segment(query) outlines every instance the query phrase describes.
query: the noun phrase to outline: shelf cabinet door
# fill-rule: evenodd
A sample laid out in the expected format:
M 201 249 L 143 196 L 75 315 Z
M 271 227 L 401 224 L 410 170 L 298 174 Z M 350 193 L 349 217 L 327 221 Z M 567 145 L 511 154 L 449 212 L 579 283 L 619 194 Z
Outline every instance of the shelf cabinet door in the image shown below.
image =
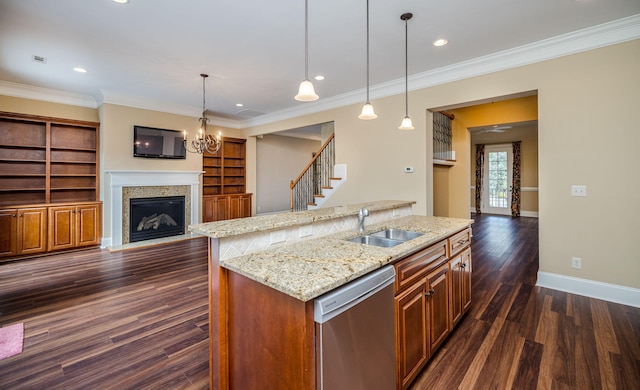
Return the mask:
M 445 263 L 427 276 L 427 289 L 428 297 L 427 301 L 429 318 L 428 322 L 429 330 L 430 351 L 435 351 L 447 337 L 450 333 L 449 304 L 449 265 Z
M 17 209 L 5 209 L 0 211 L 0 257 L 13 256 L 17 254 Z
M 467 248 L 464 252 L 461 253 L 461 265 L 462 269 L 461 278 L 461 296 L 462 314 L 467 312 L 471 305 L 471 286 L 472 266 L 471 249 Z
M 251 216 L 251 194 L 243 194 L 245 195 L 233 196 L 229 196 L 229 201 L 230 205 L 229 212 L 230 210 L 229 217 L 231 219 L 249 217 Z
M 95 245 L 100 244 L 101 236 L 101 215 L 102 208 L 101 202 L 97 204 L 77 205 L 75 218 L 76 220 L 76 246 L 79 247 Z
M 229 219 L 229 201 L 227 196 L 210 196 L 206 197 L 203 197 L 203 222 L 210 222 L 224 220 Z
M 463 278 L 462 255 L 460 254 L 450 260 L 449 264 L 450 272 L 450 292 L 451 296 L 450 305 L 450 318 L 451 328 L 455 327 L 462 317 L 463 311 L 462 302 L 463 286 L 462 288 Z
M 426 295 L 427 289 L 426 279 L 422 278 L 395 298 L 396 325 L 397 367 L 397 388 L 406 389 L 420 371 L 429 357 L 429 350 Z
M 76 206 L 58 206 L 56 207 L 49 207 L 48 218 L 48 250 L 54 250 L 69 249 L 75 247 L 75 218 Z
M 17 234 L 17 254 L 27 254 L 44 252 L 47 246 L 46 233 L 46 217 L 47 209 L 43 207 L 41 208 L 32 208 L 18 209 Z
M 101 203 L 94 204 L 86 204 L 75 206 L 61 206 L 49 207 L 48 220 L 48 247 L 50 251 L 57 250 L 74 248 L 99 244 L 101 237 Z

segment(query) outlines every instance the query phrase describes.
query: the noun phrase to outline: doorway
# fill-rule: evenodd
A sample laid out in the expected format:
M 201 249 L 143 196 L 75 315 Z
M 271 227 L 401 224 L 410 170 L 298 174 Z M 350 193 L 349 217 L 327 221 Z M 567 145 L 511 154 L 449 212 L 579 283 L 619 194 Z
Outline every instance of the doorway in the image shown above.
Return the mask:
M 513 161 L 513 155 L 512 146 L 507 144 L 499 145 L 487 145 L 485 149 L 484 178 L 482 200 L 483 198 L 481 209 L 483 213 L 506 215 L 511 215 L 511 210 L 510 206 L 511 202 Z

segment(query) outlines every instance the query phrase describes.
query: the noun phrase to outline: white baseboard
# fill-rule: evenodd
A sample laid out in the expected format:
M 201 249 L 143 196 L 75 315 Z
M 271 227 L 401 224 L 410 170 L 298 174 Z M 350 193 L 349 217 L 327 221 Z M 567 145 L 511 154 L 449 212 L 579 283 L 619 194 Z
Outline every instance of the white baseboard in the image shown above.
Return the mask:
M 109 247 L 113 244 L 112 243 L 111 237 L 105 238 L 103 237 L 100 247 L 104 249 Z
M 536 285 L 538 286 L 599 299 L 640 308 L 640 289 L 606 283 L 545 272 L 538 272 Z
M 521 216 L 524 217 L 529 217 L 538 218 L 539 216 L 537 211 L 522 211 L 521 209 Z M 469 209 L 470 213 L 474 213 L 477 211 L 473 207 Z M 510 216 L 510 214 L 503 214 L 506 215 Z

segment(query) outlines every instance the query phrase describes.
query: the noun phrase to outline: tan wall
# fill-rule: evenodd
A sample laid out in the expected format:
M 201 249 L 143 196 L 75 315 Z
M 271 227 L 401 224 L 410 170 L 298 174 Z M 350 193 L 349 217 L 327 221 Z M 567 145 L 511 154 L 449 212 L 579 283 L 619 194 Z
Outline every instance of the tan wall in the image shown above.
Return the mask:
M 635 208 L 640 190 L 640 181 L 629 168 L 640 166 L 640 154 L 636 150 L 640 142 L 636 113 L 640 98 L 640 73 L 636 70 L 640 59 L 640 40 L 628 42 L 561 58 L 423 89 L 411 92 L 409 113 L 417 130 L 410 132 L 397 131 L 404 109 L 402 95 L 371 101 L 380 117 L 373 121 L 357 120 L 360 104 L 248 129 L 248 133 L 257 134 L 335 120 L 337 162 L 347 163 L 349 179 L 339 192 L 332 204 L 357 202 L 375 199 L 409 199 L 418 201 L 413 210 L 419 214 L 432 213 L 433 171 L 431 163 L 431 116 L 427 109 L 483 101 L 490 98 L 538 90 L 540 265 L 541 271 L 640 288 L 640 258 L 633 243 L 640 234 Z M 577 198 L 569 196 L 572 183 L 588 185 L 588 198 Z M 570 269 L 571 256 L 583 257 L 583 270 Z M 401 167 L 414 163 L 415 174 L 404 174 Z M 468 203 L 468 179 L 463 192 Z
M 247 129 L 243 133 L 248 136 L 262 134 L 314 124 L 335 121 L 337 162 L 348 164 L 348 180 L 329 204 L 342 204 L 382 199 L 415 200 L 414 213 L 433 214 L 432 119 L 428 109 L 477 102 L 499 96 L 506 96 L 527 91 L 538 91 L 540 271 L 626 286 L 640 288 L 640 259 L 635 243 L 640 233 L 636 205 L 640 191 L 640 181 L 634 170 L 640 163 L 637 109 L 640 99 L 640 73 L 636 70 L 640 59 L 640 39 L 560 58 L 410 92 L 409 109 L 416 131 L 397 131 L 404 112 L 404 97 L 400 95 L 371 101 L 380 117 L 372 122 L 357 119 L 362 104 L 354 105 Z M 137 164 L 128 167 L 110 156 L 124 156 L 118 148 L 126 149 L 131 157 L 131 136 L 125 128 L 140 119 L 147 119 L 146 125 L 171 128 L 187 121 L 186 117 L 163 120 L 164 114 L 148 111 L 137 113 L 105 105 L 102 110 L 103 134 L 111 132 L 103 144 L 105 156 L 104 169 L 136 169 Z M 571 184 L 588 185 L 587 198 L 570 197 Z M 248 156 L 248 190 L 255 189 L 255 161 Z M 583 258 L 583 270 L 570 269 L 571 256 Z M 199 165 L 188 159 L 180 169 L 190 170 Z M 255 154 L 255 139 L 249 138 L 247 151 Z M 413 165 L 416 173 L 403 173 L 403 166 Z M 119 119 L 117 115 L 129 115 L 128 121 Z
M 322 142 L 313 140 L 274 135 L 266 135 L 261 139 L 257 139 L 257 168 L 256 213 L 265 213 L 290 210 L 290 182 L 296 178 L 312 159 L 312 154 L 320 148 Z

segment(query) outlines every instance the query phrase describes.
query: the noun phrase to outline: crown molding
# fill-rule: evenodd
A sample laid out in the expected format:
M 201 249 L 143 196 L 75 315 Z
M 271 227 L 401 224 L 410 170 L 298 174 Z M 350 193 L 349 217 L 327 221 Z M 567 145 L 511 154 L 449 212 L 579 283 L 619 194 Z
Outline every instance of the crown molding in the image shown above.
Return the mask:
M 14 83 L 0 80 L 0 95 L 10 96 L 20 98 L 50 102 L 90 108 L 98 108 L 98 101 L 92 96 L 65 91 Z
M 603 47 L 640 38 L 640 14 L 632 16 L 554 37 L 544 40 L 421 73 L 409 76 L 409 90 L 413 91 L 486 74 L 527 65 Z M 0 80 L 0 94 L 10 96 L 92 108 L 96 108 L 105 103 L 113 104 L 194 117 L 199 117 L 201 113 L 199 109 L 122 94 L 112 91 L 101 90 L 98 97 L 8 82 Z M 339 95 L 318 100 L 253 118 L 237 120 L 209 115 L 213 125 L 237 129 L 252 127 L 342 107 L 363 102 L 362 95 L 366 92 L 363 88 Z M 371 100 L 377 99 L 404 93 L 404 77 L 370 86 Z
M 629 41 L 640 38 L 640 14 L 632 16 L 565 34 L 544 40 L 465 61 L 409 76 L 409 90 L 413 91 L 522 66 Z M 366 91 L 363 89 L 305 104 L 301 106 L 283 110 L 242 121 L 243 127 L 253 127 L 287 119 L 363 102 L 362 96 Z M 404 77 L 370 86 L 371 100 L 404 93 L 405 83 Z

